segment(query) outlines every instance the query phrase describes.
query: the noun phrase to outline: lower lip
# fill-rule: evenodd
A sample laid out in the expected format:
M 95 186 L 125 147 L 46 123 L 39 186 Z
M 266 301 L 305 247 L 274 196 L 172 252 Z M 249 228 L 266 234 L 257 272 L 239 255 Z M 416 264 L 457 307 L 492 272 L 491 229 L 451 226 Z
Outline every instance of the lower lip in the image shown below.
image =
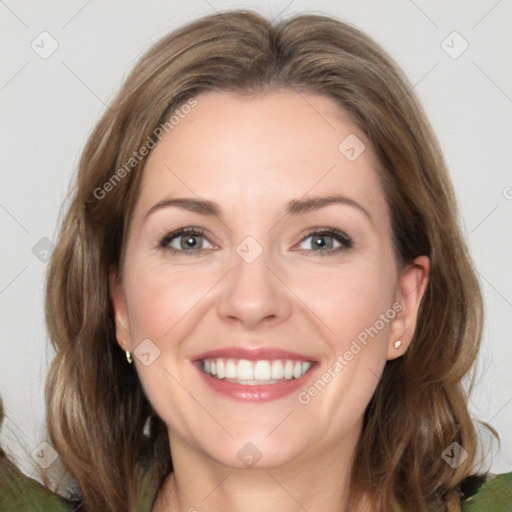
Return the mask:
M 207 384 L 215 391 L 223 395 L 236 400 L 258 402 L 265 402 L 285 397 L 297 391 L 304 386 L 307 381 L 314 370 L 315 364 L 308 370 L 308 372 L 299 378 L 286 381 L 280 383 L 261 385 L 250 385 L 238 384 L 217 379 L 206 374 L 200 369 L 199 363 L 194 365 L 197 369 Z

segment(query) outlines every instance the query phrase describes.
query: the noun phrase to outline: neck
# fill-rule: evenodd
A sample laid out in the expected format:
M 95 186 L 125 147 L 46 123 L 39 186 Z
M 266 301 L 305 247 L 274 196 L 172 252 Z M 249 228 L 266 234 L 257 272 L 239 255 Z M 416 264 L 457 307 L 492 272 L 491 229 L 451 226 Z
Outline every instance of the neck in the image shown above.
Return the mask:
M 286 512 L 301 510 L 321 510 L 325 512 L 347 512 L 348 486 L 352 458 L 354 454 L 355 442 L 347 439 L 313 458 L 305 459 L 277 467 L 236 469 L 219 464 L 194 450 L 187 444 L 173 439 L 171 443 L 175 471 L 170 474 L 156 499 L 152 512 L 175 512 L 183 510 L 191 512 L 215 512 L 219 510 L 242 510 L 246 512 L 258 512 L 262 510 Z M 366 512 L 372 510 L 369 497 L 365 496 L 359 508 L 349 512 Z M 347 451 L 349 445 L 352 449 Z

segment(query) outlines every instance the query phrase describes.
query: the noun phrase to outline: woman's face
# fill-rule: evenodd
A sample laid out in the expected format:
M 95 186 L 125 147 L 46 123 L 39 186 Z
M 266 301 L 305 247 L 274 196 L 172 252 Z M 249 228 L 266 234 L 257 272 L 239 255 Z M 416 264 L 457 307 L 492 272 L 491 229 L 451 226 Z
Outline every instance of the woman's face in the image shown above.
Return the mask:
M 118 343 L 132 352 L 140 380 L 153 407 L 168 427 L 173 456 L 189 452 L 231 467 L 274 467 L 330 454 L 338 456 L 355 444 L 361 428 L 363 413 L 375 389 L 387 360 L 403 355 L 414 332 L 417 309 L 426 285 L 429 261 L 422 256 L 406 269 L 397 269 L 392 248 L 390 218 L 368 140 L 328 97 L 285 90 L 247 98 L 213 91 L 196 97 L 197 105 L 176 124 L 149 155 L 128 236 L 123 280 L 120 287 L 111 279 Z M 396 340 L 403 341 L 399 349 L 393 347 Z

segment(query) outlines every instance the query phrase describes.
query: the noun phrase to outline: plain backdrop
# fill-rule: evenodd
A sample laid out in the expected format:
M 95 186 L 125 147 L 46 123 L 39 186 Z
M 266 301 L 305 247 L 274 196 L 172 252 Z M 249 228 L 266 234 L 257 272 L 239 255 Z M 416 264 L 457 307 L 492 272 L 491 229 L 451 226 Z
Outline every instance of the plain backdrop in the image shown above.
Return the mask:
M 485 298 L 486 317 L 482 349 L 476 368 L 477 380 L 471 399 L 472 416 L 491 423 L 501 435 L 502 445 L 487 451 L 486 468 L 496 473 L 512 470 L 512 171 L 512 2 L 508 0 L 451 1 L 397 0 L 380 2 L 367 0 L 321 1 L 290 0 L 259 2 L 208 0 L 169 1 L 155 0 L 145 2 L 82 0 L 65 1 L 0 0 L 0 45 L 1 49 L 0 90 L 1 111 L 0 140 L 1 167 L 0 218 L 2 249 L 0 255 L 0 389 L 7 415 L 0 439 L 28 475 L 37 475 L 32 454 L 45 439 L 43 391 L 44 379 L 53 354 L 49 347 L 43 313 L 43 283 L 47 257 L 51 250 L 70 181 L 77 167 L 78 158 L 90 131 L 137 59 L 151 44 L 171 30 L 199 16 L 231 8 L 247 7 L 277 19 L 301 12 L 333 15 L 367 32 L 393 56 L 406 73 L 426 109 L 444 151 L 461 208 L 464 232 L 469 242 Z

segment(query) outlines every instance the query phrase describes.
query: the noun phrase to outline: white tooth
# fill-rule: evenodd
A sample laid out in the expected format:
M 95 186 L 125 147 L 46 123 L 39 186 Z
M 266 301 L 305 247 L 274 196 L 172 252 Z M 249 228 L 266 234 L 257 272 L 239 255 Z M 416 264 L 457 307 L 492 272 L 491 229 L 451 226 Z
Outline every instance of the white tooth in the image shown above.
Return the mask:
M 235 379 L 237 376 L 237 372 L 236 365 L 232 359 L 228 359 L 225 366 L 226 376 L 226 378 L 231 379 Z
M 203 369 L 205 373 L 210 373 L 211 365 L 209 360 L 207 359 L 203 361 Z
M 214 361 L 211 361 L 211 365 L 210 370 L 212 375 L 216 375 L 216 365 Z
M 301 362 L 299 361 L 297 361 L 294 366 L 293 373 L 293 377 L 295 378 L 299 378 L 301 375 L 301 368 L 302 370 Z
M 274 360 L 272 363 L 271 374 L 272 379 L 277 379 L 275 380 L 282 379 L 284 376 L 284 369 L 282 361 L 278 360 Z
M 302 365 L 301 370 L 301 374 L 304 375 L 309 369 L 311 367 L 311 363 L 309 362 L 303 362 Z
M 239 380 L 253 380 L 254 377 L 253 372 L 253 367 L 250 361 L 242 359 L 238 361 L 237 368 L 237 374 L 236 378 Z
M 254 372 L 254 379 L 259 380 L 269 380 L 271 379 L 271 375 L 270 364 L 268 361 L 257 361 L 255 365 Z
M 221 379 L 225 377 L 225 367 L 224 362 L 222 359 L 218 359 L 216 360 L 217 378 L 220 379 Z
M 287 360 L 284 367 L 284 375 L 285 379 L 289 380 L 290 379 L 293 377 L 293 372 L 294 366 L 293 361 L 289 360 Z

